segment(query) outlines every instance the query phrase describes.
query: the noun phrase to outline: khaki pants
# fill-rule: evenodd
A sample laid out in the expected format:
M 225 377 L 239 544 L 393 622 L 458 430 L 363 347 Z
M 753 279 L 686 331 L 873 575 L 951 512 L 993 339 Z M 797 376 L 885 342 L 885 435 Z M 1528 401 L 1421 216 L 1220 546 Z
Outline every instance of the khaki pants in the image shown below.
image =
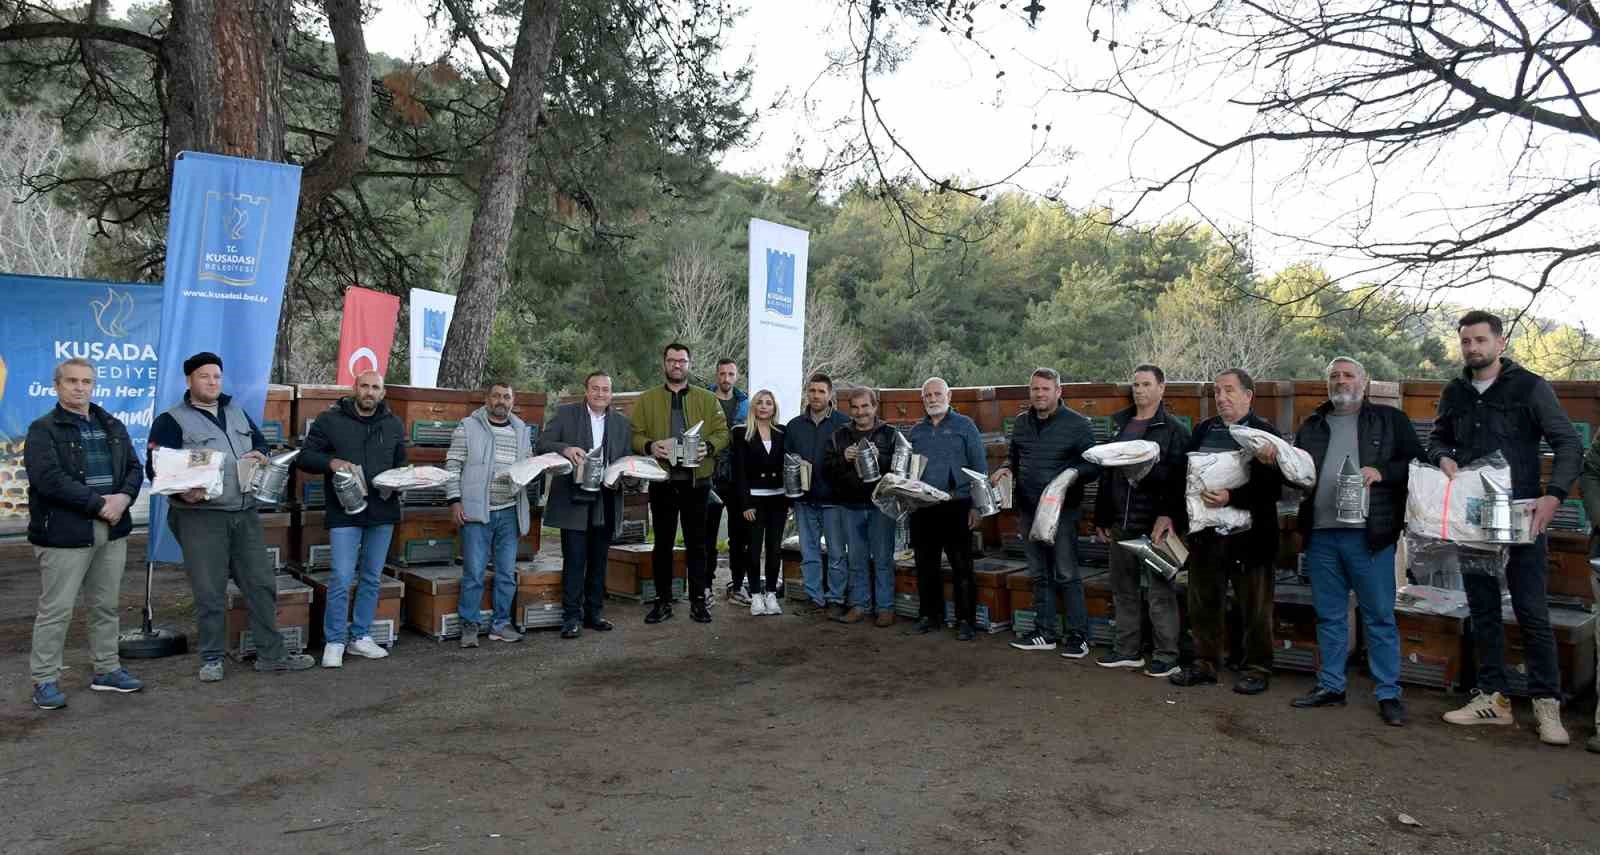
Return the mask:
M 77 548 L 35 547 L 34 554 L 40 564 L 42 588 L 32 639 L 30 662 L 32 680 L 35 684 L 56 681 L 62 668 L 64 646 L 78 592 L 83 591 L 87 610 L 89 642 L 95 674 L 107 673 L 121 668 L 118 653 L 119 623 L 118 612 L 121 581 L 126 562 L 127 538 L 108 541 L 109 529 L 106 523 L 97 519 L 94 523 L 94 546 Z

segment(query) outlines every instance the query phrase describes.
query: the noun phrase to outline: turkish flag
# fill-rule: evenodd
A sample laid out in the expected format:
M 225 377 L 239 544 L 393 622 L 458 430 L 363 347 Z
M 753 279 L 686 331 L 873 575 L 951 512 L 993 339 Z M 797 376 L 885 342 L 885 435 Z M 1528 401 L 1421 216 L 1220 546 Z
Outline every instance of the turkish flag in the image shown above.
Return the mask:
M 387 364 L 392 347 L 400 303 L 400 297 L 358 287 L 351 287 L 346 290 L 341 329 L 337 383 L 346 386 L 354 385 L 356 374 L 368 371 L 375 371 L 382 375 L 386 374 Z

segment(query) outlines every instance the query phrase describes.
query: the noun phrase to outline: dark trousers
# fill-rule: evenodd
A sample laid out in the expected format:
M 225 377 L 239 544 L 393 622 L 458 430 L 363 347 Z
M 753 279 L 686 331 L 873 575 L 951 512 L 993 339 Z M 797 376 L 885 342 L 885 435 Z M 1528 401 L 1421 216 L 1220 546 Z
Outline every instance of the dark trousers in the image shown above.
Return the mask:
M 728 514 L 728 533 L 729 561 L 731 577 L 729 589 L 738 589 L 744 585 L 748 568 L 752 566 L 749 562 L 749 525 L 738 512 Z M 725 506 L 711 501 L 707 507 L 707 517 L 705 533 L 708 584 L 714 579 L 718 558 L 718 537 Z
M 910 518 L 910 534 L 917 573 L 920 616 L 941 624 L 945 619 L 945 602 L 940 557 L 942 551 L 952 568 L 954 609 L 956 621 L 976 624 L 976 595 L 971 548 L 971 530 L 967 524 L 971 503 L 968 499 L 955 499 L 915 511 Z
M 752 523 L 744 521 L 741 514 L 735 514 L 745 525 L 749 534 L 746 562 L 749 569 L 750 593 L 776 592 L 779 583 L 781 568 L 781 544 L 789 506 L 789 499 L 781 495 L 751 497 L 750 501 L 756 518 Z M 764 565 L 765 577 L 763 581 L 761 570 Z M 765 561 L 763 566 L 763 548 L 765 552 Z
M 1231 582 L 1243 623 L 1243 650 L 1233 652 L 1242 670 L 1263 673 L 1270 673 L 1273 657 L 1274 572 L 1272 566 L 1248 560 L 1246 539 L 1249 532 L 1224 536 L 1206 530 L 1193 538 L 1188 566 L 1188 611 L 1195 647 L 1194 668 L 1215 674 L 1221 658 L 1227 590 Z
M 259 660 L 274 661 L 284 658 L 286 649 L 276 621 L 277 591 L 273 568 L 268 564 L 259 513 L 254 509 L 235 511 L 216 511 L 179 508 L 169 503 L 167 521 L 182 549 L 194 596 L 200 653 L 204 661 L 221 660 L 228 645 L 226 634 L 226 588 L 230 575 L 243 597 L 249 617 L 251 635 Z
M 648 498 L 655 535 L 652 562 L 658 602 L 671 603 L 673 554 L 680 517 L 683 525 L 686 553 L 690 603 L 702 603 L 708 582 L 705 546 L 706 505 L 710 488 L 708 484 L 696 485 L 691 481 L 667 480 L 650 484 Z
M 560 533 L 563 561 L 562 592 L 564 624 L 573 625 L 583 622 L 592 622 L 602 617 L 608 553 L 614 534 L 609 526 L 602 525 L 579 530 L 562 529 Z
M 1177 594 L 1172 584 L 1146 569 L 1140 559 L 1116 542 L 1150 534 L 1148 530 L 1112 529 L 1113 542 L 1110 547 L 1109 573 L 1112 583 L 1116 621 L 1115 653 L 1132 658 L 1139 655 L 1142 645 L 1142 604 L 1148 602 L 1153 639 L 1153 658 L 1170 663 L 1178 662 L 1180 623 Z
M 1550 622 L 1547 595 L 1547 536 L 1540 536 L 1534 543 L 1509 547 L 1509 559 L 1505 570 L 1506 588 L 1511 593 L 1512 608 L 1520 628 L 1530 695 L 1535 698 L 1561 698 L 1561 690 L 1555 638 Z M 1462 576 L 1471 613 L 1472 631 L 1477 662 L 1477 687 L 1486 693 L 1506 690 L 1501 590 L 1498 578 L 1471 572 Z

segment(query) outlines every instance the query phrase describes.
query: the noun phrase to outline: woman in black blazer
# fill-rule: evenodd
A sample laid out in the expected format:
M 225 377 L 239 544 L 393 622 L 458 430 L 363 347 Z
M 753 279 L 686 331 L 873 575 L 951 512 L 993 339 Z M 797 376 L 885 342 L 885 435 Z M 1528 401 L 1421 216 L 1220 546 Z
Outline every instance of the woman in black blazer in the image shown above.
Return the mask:
M 760 390 L 751 398 L 748 419 L 744 430 L 735 432 L 732 447 L 735 509 L 749 522 L 750 611 L 752 615 L 780 615 L 783 611 L 776 595 L 781 565 L 780 548 L 789 506 L 783 487 L 784 438 L 775 397 L 769 390 Z M 763 543 L 766 551 L 764 588 L 761 572 Z

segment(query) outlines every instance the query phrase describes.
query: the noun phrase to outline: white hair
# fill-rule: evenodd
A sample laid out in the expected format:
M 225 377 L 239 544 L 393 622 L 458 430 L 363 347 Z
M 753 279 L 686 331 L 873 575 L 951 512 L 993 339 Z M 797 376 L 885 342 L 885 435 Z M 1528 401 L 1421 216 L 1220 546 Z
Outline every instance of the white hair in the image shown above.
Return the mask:
M 941 378 L 936 376 L 928 378 L 922 385 L 921 390 L 925 393 L 930 385 L 937 384 L 943 387 L 948 394 L 949 388 L 948 382 Z
M 1335 356 L 1324 369 L 1324 377 L 1337 364 L 1343 363 L 1354 366 L 1364 383 L 1369 379 L 1365 367 L 1357 360 L 1353 358 L 1345 356 Z

